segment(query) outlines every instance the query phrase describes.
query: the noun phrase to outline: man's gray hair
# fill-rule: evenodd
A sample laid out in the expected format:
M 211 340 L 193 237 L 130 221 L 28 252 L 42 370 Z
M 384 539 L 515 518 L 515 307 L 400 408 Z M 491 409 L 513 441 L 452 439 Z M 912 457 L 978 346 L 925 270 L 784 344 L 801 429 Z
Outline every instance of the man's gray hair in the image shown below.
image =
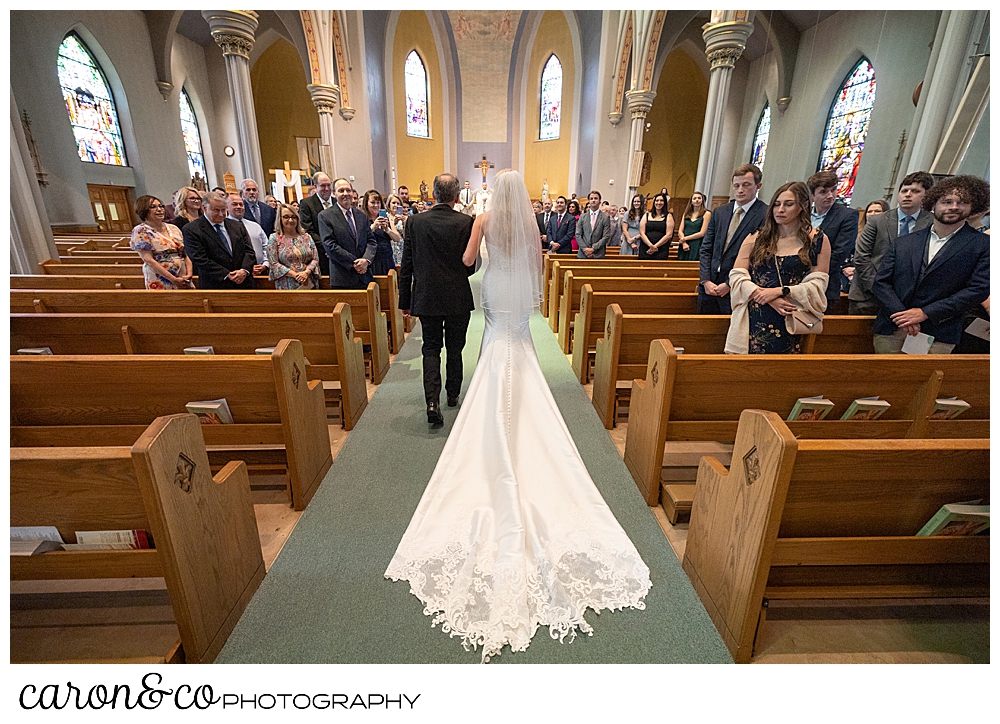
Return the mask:
M 248 182 L 253 182 L 256 186 L 256 181 L 252 180 L 254 179 L 244 179 L 241 183 L 241 189 L 245 189 Z
M 224 204 L 228 204 L 228 195 L 221 191 L 213 191 L 205 195 L 205 202 L 209 203 L 213 201 Z
M 458 199 L 459 187 L 459 181 L 453 174 L 447 173 L 443 173 L 436 176 L 433 183 L 433 191 L 435 199 L 439 203 L 453 203 Z

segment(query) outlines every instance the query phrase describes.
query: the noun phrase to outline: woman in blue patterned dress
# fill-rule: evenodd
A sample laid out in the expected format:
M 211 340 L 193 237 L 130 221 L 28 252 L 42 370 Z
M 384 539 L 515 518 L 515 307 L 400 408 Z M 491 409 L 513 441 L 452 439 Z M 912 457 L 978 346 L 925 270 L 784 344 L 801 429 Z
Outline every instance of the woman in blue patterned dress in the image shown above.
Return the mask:
M 143 272 L 146 288 L 154 290 L 173 289 L 192 289 L 193 267 L 185 252 L 182 233 L 177 226 L 165 222 L 165 205 L 154 196 L 144 195 L 137 200 L 135 210 L 141 222 L 132 231 L 130 246 L 143 260 Z
M 748 236 L 741 246 L 734 268 L 747 270 L 753 283 L 758 287 L 750 296 L 747 306 L 749 317 L 749 354 L 784 354 L 800 352 L 800 336 L 787 333 L 785 318 L 797 308 L 789 298 L 792 287 L 800 284 L 810 272 L 828 273 L 831 250 L 829 240 L 821 230 L 812 228 L 810 215 L 811 203 L 807 187 L 801 182 L 790 182 L 780 187 L 772 199 L 768 213 L 759 231 Z
M 291 205 L 280 204 L 277 212 L 279 231 L 275 231 L 269 238 L 266 250 L 269 266 L 269 278 L 274 281 L 276 290 L 318 289 L 320 278 L 319 263 L 315 244 L 310 235 L 302 231 L 298 214 Z

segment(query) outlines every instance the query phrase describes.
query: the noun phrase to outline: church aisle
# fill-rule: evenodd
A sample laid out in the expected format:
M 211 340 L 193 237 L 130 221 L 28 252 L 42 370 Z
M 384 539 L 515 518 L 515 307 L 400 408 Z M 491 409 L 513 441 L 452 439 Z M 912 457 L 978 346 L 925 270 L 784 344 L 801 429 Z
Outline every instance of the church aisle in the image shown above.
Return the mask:
M 423 413 L 419 325 L 405 343 L 305 512 L 219 655 L 217 663 L 479 663 L 480 653 L 463 651 L 460 641 L 433 627 L 406 583 L 384 580 L 383 574 L 427 484 L 457 413 L 445 406 L 445 428 L 430 430 Z M 578 636 L 572 644 L 560 644 L 540 627 L 526 653 L 506 653 L 493 661 L 504 663 L 720 663 L 733 661 L 655 521 L 544 320 L 537 312 L 532 319 L 532 332 L 541 366 L 583 459 L 603 497 L 649 567 L 653 586 L 646 598 L 646 611 L 587 612 L 594 636 Z M 466 387 L 473 373 L 483 332 L 484 316 L 478 308 L 472 315 L 464 357 Z M 479 297 L 480 270 L 472 279 L 475 298 Z

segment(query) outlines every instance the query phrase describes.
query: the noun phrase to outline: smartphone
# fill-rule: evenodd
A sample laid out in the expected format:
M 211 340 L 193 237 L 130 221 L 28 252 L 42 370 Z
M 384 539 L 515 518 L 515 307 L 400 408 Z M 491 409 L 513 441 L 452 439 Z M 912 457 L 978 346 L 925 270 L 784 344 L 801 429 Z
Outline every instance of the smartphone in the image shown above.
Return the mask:
M 387 218 L 387 212 L 385 209 L 381 209 L 378 214 L 379 219 L 380 218 Z

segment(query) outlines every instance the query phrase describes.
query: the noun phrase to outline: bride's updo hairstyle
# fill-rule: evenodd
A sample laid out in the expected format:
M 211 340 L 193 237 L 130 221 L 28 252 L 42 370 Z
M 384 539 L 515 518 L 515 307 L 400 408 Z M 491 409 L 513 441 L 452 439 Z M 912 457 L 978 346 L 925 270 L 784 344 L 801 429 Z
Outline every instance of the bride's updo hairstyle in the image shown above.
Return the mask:
M 532 207 L 529 193 L 519 171 L 504 168 L 497 173 L 487 221 L 484 229 L 491 263 L 499 267 L 496 271 L 503 274 L 503 281 L 499 284 L 484 284 L 483 306 L 494 311 L 514 313 L 517 317 L 539 307 L 541 299 L 542 258 L 540 236 Z M 491 287 L 491 294 L 485 292 Z

